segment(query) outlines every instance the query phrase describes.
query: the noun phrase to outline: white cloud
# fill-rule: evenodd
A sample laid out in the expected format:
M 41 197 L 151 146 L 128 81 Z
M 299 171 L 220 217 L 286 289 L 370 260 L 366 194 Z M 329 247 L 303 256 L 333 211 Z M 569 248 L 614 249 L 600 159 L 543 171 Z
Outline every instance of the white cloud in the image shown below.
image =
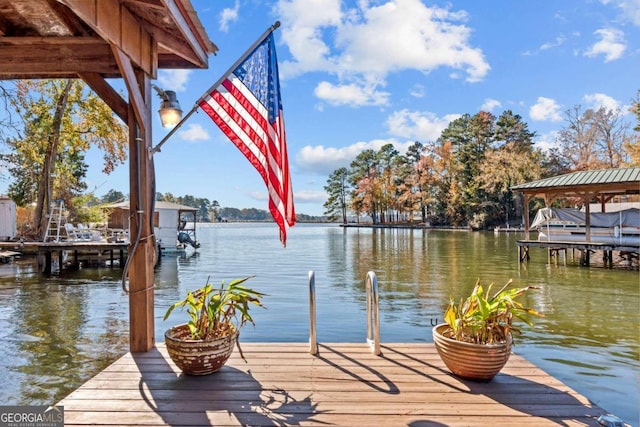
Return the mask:
M 221 32 L 227 33 L 229 29 L 229 23 L 237 21 L 238 17 L 239 9 L 239 2 L 240 1 L 236 0 L 233 8 L 224 8 L 220 14 L 220 21 L 219 28 Z
M 555 122 L 562 121 L 562 118 L 560 110 L 560 105 L 553 99 L 548 98 L 544 97 L 538 97 L 537 103 L 530 107 L 529 114 L 532 120 L 537 121 L 550 121 Z
M 603 28 L 594 32 L 595 35 L 600 37 L 600 40 L 593 45 L 584 54 L 585 56 L 592 57 L 596 57 L 600 55 L 604 55 L 606 63 L 620 58 L 626 49 L 626 43 L 624 39 L 624 33 L 620 30 L 613 28 Z
M 364 150 L 371 149 L 378 151 L 383 145 L 391 143 L 400 153 L 404 154 L 408 148 L 415 141 L 400 142 L 395 139 L 387 139 L 385 140 L 374 140 L 367 142 L 358 142 L 346 147 L 336 148 L 332 147 L 318 146 L 305 146 L 296 154 L 296 164 L 302 171 L 327 176 L 340 167 L 348 167 L 353 160 Z
M 247 192 L 246 195 L 251 198 L 258 201 L 264 201 L 268 200 L 268 192 L 266 191 L 250 191 L 252 192 Z
M 425 89 L 424 85 L 420 84 L 416 84 L 410 89 L 409 94 L 412 96 L 418 98 L 423 98 L 425 95 Z
M 475 82 L 481 80 L 490 69 L 484 58 L 481 50 L 469 46 L 468 41 L 472 31 L 466 25 L 457 23 L 466 21 L 466 12 L 455 12 L 434 6 L 430 8 L 418 0 L 391 0 L 378 6 L 369 6 L 369 2 L 362 2 L 357 18 L 346 22 L 339 28 L 336 40 L 336 46 L 343 49 L 339 61 L 351 72 L 372 73 L 383 77 L 391 72 L 407 69 L 414 69 L 427 73 L 442 66 L 465 71 L 467 75 L 467 81 Z
M 599 93 L 595 93 L 593 94 L 587 94 L 583 96 L 584 101 L 589 109 L 597 110 L 603 107 L 608 110 L 612 111 L 616 111 L 621 108 L 621 107 L 617 100 L 605 94 Z
M 324 203 L 327 199 L 327 192 L 320 190 L 313 190 L 295 189 L 295 203 Z
M 192 71 L 180 69 L 170 70 L 163 69 L 158 71 L 158 85 L 164 90 L 172 90 L 178 92 L 182 92 L 186 90 L 186 86 L 189 80 Z
M 447 115 L 441 118 L 437 117 L 434 113 L 426 112 L 409 111 L 405 109 L 393 113 L 389 116 L 386 123 L 392 135 L 411 139 L 415 141 L 425 142 L 438 140 L 443 130 L 448 126 L 450 122 L 460 117 L 460 115 Z
M 314 90 L 315 95 L 320 99 L 332 105 L 347 105 L 351 106 L 374 105 L 388 105 L 389 93 L 375 90 L 375 86 L 360 86 L 356 84 L 335 85 L 328 82 L 320 82 Z
M 565 35 L 558 35 L 553 41 L 544 43 L 537 48 L 536 50 L 532 51 L 525 51 L 523 54 L 526 56 L 531 56 L 536 54 L 542 51 L 549 50 L 560 46 L 565 43 L 566 39 Z
M 302 189 L 294 188 L 295 196 L 295 201 L 296 205 L 304 203 L 321 204 L 326 201 L 328 196 L 326 192 L 322 190 L 306 190 Z M 257 201 L 264 202 L 268 200 L 268 191 L 252 191 L 245 193 L 248 197 Z M 330 174 L 333 170 L 329 172 Z
M 548 133 L 542 134 L 537 136 L 534 142 L 535 147 L 545 152 L 547 152 L 552 148 L 558 147 L 557 140 L 558 135 L 557 131 L 553 131 Z
M 188 124 L 186 130 L 178 132 L 178 136 L 180 136 L 183 140 L 190 141 L 194 141 L 207 140 L 210 138 L 208 132 L 199 124 Z
M 621 17 L 623 20 L 632 22 L 635 26 L 640 26 L 640 0 L 601 0 L 602 3 L 606 5 L 611 3 L 615 5 L 622 10 Z
M 295 62 L 281 61 L 280 66 L 280 76 L 285 79 L 290 75 L 295 75 L 310 71 L 328 71 L 334 67 L 328 59 L 330 49 L 323 39 L 322 28 L 339 26 L 342 19 L 341 0 L 280 0 L 276 6 L 276 10 L 283 24 L 281 28 L 282 39 L 295 59 Z
M 566 41 L 566 37 L 562 35 L 558 36 L 558 38 L 557 36 L 553 42 L 549 42 L 542 44 L 538 49 L 542 51 L 551 49 L 557 47 L 561 45 Z
M 495 110 L 496 108 L 500 108 L 502 105 L 500 101 L 490 98 L 486 98 L 480 108 L 482 111 L 491 112 Z
M 454 77 L 463 76 L 469 82 L 481 81 L 490 69 L 481 49 L 473 47 L 470 43 L 471 29 L 465 23 L 467 16 L 465 11 L 457 12 L 435 6 L 429 7 L 419 0 L 358 1 L 352 9 L 341 9 L 342 2 L 338 0 L 278 0 L 276 11 L 283 23 L 282 37 L 294 60 L 282 62 L 280 67 L 282 79 L 308 72 L 320 71 L 335 75 L 338 81 L 332 85 L 338 87 L 362 86 L 366 88 L 365 93 L 378 93 L 377 86 L 385 86 L 387 75 L 405 70 L 417 70 L 426 74 L 440 68 L 452 68 Z M 371 105 L 371 98 L 363 97 L 364 105 Z M 373 88 L 366 87 L 370 84 L 375 84 Z

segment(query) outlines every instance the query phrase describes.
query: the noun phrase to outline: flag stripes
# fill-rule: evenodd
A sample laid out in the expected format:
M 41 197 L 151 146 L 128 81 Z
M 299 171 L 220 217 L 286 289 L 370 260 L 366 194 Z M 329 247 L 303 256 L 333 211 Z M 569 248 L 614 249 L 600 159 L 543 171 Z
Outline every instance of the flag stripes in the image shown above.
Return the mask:
M 275 60 L 273 38 L 270 33 L 268 38 L 235 70 L 227 75 L 198 105 L 208 115 L 249 161 L 259 173 L 267 187 L 269 198 L 269 209 L 280 230 L 280 239 L 285 246 L 287 229 L 295 224 L 295 215 L 289 170 L 283 117 L 281 107 L 276 64 L 259 64 L 259 72 L 254 75 L 249 74 L 257 67 L 256 63 L 265 60 Z M 271 73 L 264 74 L 265 66 Z M 259 49 L 269 49 L 266 53 Z

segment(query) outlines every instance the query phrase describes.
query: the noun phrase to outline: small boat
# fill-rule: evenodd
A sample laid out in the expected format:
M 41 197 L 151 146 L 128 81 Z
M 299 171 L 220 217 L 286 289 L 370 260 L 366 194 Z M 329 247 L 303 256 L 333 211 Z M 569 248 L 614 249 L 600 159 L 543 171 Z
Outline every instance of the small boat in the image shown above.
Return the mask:
M 596 213 L 590 213 L 590 242 L 611 244 L 627 246 L 640 246 L 640 209 L 632 208 L 616 212 Z M 531 231 L 538 231 L 538 241 L 575 242 L 586 242 L 586 214 L 576 209 L 566 208 L 543 208 L 538 211 L 530 227 Z

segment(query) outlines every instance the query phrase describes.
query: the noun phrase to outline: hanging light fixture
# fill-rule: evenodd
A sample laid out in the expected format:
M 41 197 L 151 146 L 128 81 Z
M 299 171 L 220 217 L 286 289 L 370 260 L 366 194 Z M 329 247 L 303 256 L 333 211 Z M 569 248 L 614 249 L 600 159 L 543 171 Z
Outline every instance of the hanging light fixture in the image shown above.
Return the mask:
M 182 119 L 182 110 L 178 101 L 176 93 L 173 91 L 165 91 L 154 85 L 152 86 L 157 92 L 162 101 L 161 102 L 158 112 L 159 113 L 162 126 L 166 128 L 175 126 Z

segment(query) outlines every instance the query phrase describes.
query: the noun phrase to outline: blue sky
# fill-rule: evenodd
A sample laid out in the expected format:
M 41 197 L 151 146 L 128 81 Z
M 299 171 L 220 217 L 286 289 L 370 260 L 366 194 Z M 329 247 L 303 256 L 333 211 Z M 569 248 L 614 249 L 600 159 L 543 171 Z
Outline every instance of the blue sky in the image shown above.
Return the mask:
M 217 0 L 191 0 L 212 41 L 220 48 L 217 56 L 210 56 L 209 70 L 183 70 L 161 71 L 155 83 L 166 90 L 175 90 L 185 113 L 195 102 L 269 26 L 279 19 L 281 26 L 275 33 L 296 212 L 321 216 L 326 195 L 323 188 L 331 171 L 348 164 L 361 150 L 393 143 L 401 153 L 415 141 L 435 141 L 449 122 L 462 114 L 488 111 L 498 116 L 507 108 L 520 115 L 537 134 L 536 143 L 543 148 L 554 144 L 556 132 L 564 126 L 563 113 L 574 106 L 620 108 L 624 113 L 640 87 L 640 0 L 545 1 L 533 0 L 456 1 L 378 0 L 343 1 L 335 0 Z M 157 191 L 177 196 L 190 195 L 216 200 L 224 207 L 267 209 L 267 192 L 259 175 L 202 111 L 197 112 L 155 155 Z M 128 163 L 107 176 L 100 173 L 100 154 L 92 152 L 87 156 L 89 189 L 100 197 L 112 188 L 128 194 Z M 167 132 L 155 119 L 153 132 L 155 145 Z M 635 117 L 626 113 L 625 120 L 635 125 Z M 154 111 L 160 100 L 154 96 Z

